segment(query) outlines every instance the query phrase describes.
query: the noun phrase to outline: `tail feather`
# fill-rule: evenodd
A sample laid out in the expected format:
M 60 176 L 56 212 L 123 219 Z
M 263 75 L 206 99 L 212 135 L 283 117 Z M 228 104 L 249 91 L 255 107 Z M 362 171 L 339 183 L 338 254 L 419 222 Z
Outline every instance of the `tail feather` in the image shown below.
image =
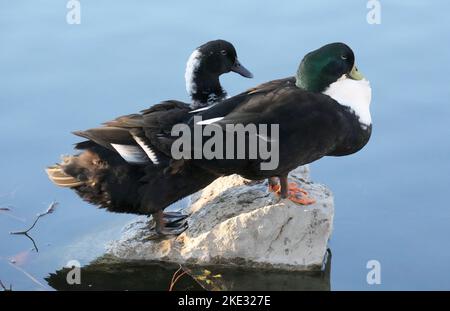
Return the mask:
M 79 180 L 72 176 L 68 175 L 63 171 L 62 167 L 58 164 L 57 165 L 51 166 L 46 169 L 46 172 L 49 178 L 52 182 L 58 186 L 62 187 L 75 188 L 85 184 L 85 182 Z
M 142 166 L 130 165 L 117 153 L 101 146 L 84 144 L 87 148 L 77 155 L 63 157 L 62 162 L 46 169 L 47 173 L 51 181 L 59 186 L 73 189 L 83 200 L 113 212 L 140 214 L 147 215 L 163 209 L 173 203 L 203 188 L 216 179 L 218 176 L 200 168 L 188 165 L 175 174 L 166 172 L 166 166 L 150 165 Z
M 61 162 L 46 169 L 49 179 L 58 186 L 73 189 L 83 200 L 114 212 L 120 212 L 142 214 L 146 214 L 146 211 L 140 210 L 140 202 L 139 189 L 141 184 L 140 180 L 145 173 L 142 167 L 130 165 L 117 153 L 96 144 L 83 143 L 82 147 L 88 147 L 80 153 L 76 155 L 64 156 Z

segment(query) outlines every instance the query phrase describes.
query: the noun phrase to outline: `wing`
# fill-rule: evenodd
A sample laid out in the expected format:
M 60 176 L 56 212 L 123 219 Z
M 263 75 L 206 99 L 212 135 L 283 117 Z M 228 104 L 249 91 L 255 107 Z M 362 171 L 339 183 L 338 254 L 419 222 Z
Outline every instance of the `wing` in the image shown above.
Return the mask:
M 155 147 L 156 150 L 168 157 L 171 157 L 171 145 L 172 141 L 171 136 L 171 132 L 174 125 L 186 122 L 191 116 L 191 109 L 188 104 L 181 102 L 172 100 L 163 102 L 148 109 L 143 111 L 143 131 L 150 144 Z
M 202 117 L 203 120 L 218 118 L 229 114 L 235 110 L 239 109 L 240 106 L 248 104 L 246 103 L 253 98 L 257 98 L 259 99 L 268 96 L 273 92 L 284 87 L 295 86 L 295 77 L 287 77 L 289 78 L 280 79 L 267 82 L 259 85 L 246 91 L 221 102 L 217 104 L 202 112 L 199 112 L 197 115 Z
M 284 86 L 295 85 L 296 79 L 294 76 L 290 77 L 274 80 L 267 82 L 261 84 L 253 88 L 251 88 L 244 92 L 242 93 L 249 94 L 253 94 L 261 92 L 267 92 L 274 89 L 279 88 Z
M 159 162 L 156 152 L 141 137 L 139 129 L 114 127 L 110 126 L 105 126 L 103 127 L 95 128 L 84 131 L 78 131 L 73 133 L 76 135 L 88 139 L 88 142 L 83 142 L 76 145 L 76 149 L 84 149 L 92 144 L 88 143 L 93 142 L 110 150 L 117 152 L 123 159 L 132 164 L 143 164 L 151 162 L 158 164 Z
M 102 124 L 108 127 L 131 128 L 138 128 L 143 126 L 143 115 L 141 114 L 128 114 L 130 115 L 121 116 L 111 121 L 109 121 Z
M 184 120 L 189 117 L 190 108 L 189 105 L 178 101 L 166 101 L 144 110 L 139 114 L 131 114 L 119 117 L 111 121 L 105 122 L 103 127 L 95 128 L 84 131 L 73 132 L 74 134 L 87 139 L 92 142 L 119 153 L 127 162 L 137 164 L 145 164 L 151 162 L 158 164 L 167 157 L 160 149 L 169 151 L 170 157 L 170 146 L 167 148 L 164 140 L 157 139 L 158 136 L 170 133 L 172 126 Z M 81 150 L 90 144 L 86 142 L 82 142 L 75 147 Z
M 190 115 L 191 110 L 189 105 L 185 103 L 177 101 L 171 100 L 173 101 L 165 101 L 153 106 L 146 110 L 142 111 L 143 121 L 143 126 L 146 130 L 146 132 L 149 131 L 161 133 L 170 133 L 172 128 L 174 124 L 180 123 L 186 120 Z
M 280 110 L 284 107 L 286 103 L 292 101 L 291 97 L 294 92 L 296 97 L 301 93 L 306 93 L 295 87 L 295 77 L 293 77 L 271 81 L 260 85 L 236 96 L 230 98 L 211 108 L 204 112 L 197 114 L 203 118 L 201 124 L 208 124 L 212 123 L 220 125 L 236 123 L 247 124 L 256 121 L 268 121 L 267 118 L 276 118 L 277 116 L 274 110 L 276 109 Z M 193 119 L 189 124 L 193 125 Z
M 228 130 L 227 125 L 233 125 L 240 124 L 244 125 L 253 124 L 260 128 L 260 124 L 265 124 L 269 130 L 264 137 L 258 134 L 259 137 L 267 141 L 275 139 L 271 134 L 271 125 L 278 125 L 279 131 L 280 151 L 283 155 L 290 153 L 302 155 L 301 162 L 306 163 L 316 159 L 319 155 L 323 156 L 334 149 L 339 142 L 347 124 L 344 112 L 336 102 L 328 96 L 318 93 L 307 92 L 293 85 L 286 85 L 273 88 L 269 91 L 262 91 L 247 94 L 240 99 L 234 110 L 226 115 L 214 114 L 214 110 L 209 111 L 210 123 L 204 120 L 205 124 L 213 124 L 218 126 L 224 131 Z
M 140 112 L 140 114 L 131 114 L 119 117 L 111 121 L 103 123 L 106 127 L 111 127 L 129 129 L 135 128 L 144 129 L 160 132 L 170 132 L 173 125 L 183 121 L 189 114 L 191 110 L 188 104 L 178 101 L 173 100 L 162 102 Z
M 133 139 L 128 129 L 124 128 L 108 126 L 104 127 L 95 128 L 83 131 L 76 131 L 72 133 L 76 135 L 85 138 L 111 150 L 115 150 L 112 144 L 133 144 Z

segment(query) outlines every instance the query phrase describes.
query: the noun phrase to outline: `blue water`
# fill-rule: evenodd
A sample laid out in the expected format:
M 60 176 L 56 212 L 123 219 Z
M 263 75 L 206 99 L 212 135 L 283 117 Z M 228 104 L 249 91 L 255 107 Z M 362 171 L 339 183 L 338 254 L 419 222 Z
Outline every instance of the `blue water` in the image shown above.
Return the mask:
M 69 154 L 77 139 L 69 132 L 96 126 L 119 115 L 138 111 L 164 99 L 188 100 L 184 84 L 184 70 L 186 59 L 195 47 L 209 40 L 220 38 L 230 41 L 236 46 L 240 60 L 256 75 L 252 81 L 233 74 L 226 75 L 221 80 L 230 96 L 264 81 L 292 75 L 304 54 L 329 42 L 344 41 L 355 51 L 359 68 L 371 82 L 373 90 L 372 115 L 374 129 L 371 141 L 361 152 L 349 157 L 323 159 L 312 165 L 313 179 L 329 186 L 334 191 L 336 213 L 331 248 L 333 254 L 330 285 L 333 290 L 377 290 L 450 289 L 450 247 L 450 211 L 447 194 L 450 183 L 450 84 L 449 1 L 382 1 L 381 25 L 369 25 L 366 21 L 366 1 L 230 1 L 219 3 L 211 1 L 175 1 L 154 3 L 139 1 L 82 1 L 81 25 L 67 25 L 65 1 L 0 0 L 0 145 L 1 150 L 0 207 L 11 205 L 11 212 L 0 212 L 0 280 L 18 290 L 53 289 L 44 278 L 64 266 L 68 260 L 76 259 L 85 264 L 102 255 L 104 243 L 119 236 L 121 227 L 134 216 L 107 213 L 81 201 L 72 191 L 55 187 L 47 179 L 44 167 L 58 161 L 61 154 Z M 53 199 L 61 203 L 56 212 L 41 219 L 32 233 L 40 252 L 30 251 L 32 244 L 25 236 L 9 236 L 9 231 L 24 229 Z M 378 260 L 381 265 L 381 285 L 367 285 L 368 260 Z M 37 282 L 31 280 L 23 271 L 33 276 Z

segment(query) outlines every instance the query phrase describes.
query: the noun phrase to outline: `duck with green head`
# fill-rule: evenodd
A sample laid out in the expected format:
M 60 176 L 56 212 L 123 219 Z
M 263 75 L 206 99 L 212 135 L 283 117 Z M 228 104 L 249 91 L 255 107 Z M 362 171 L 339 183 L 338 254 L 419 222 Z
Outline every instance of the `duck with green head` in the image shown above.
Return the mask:
M 225 132 L 227 125 L 247 124 L 279 124 L 279 137 L 266 137 L 267 141 L 278 140 L 279 149 L 278 166 L 270 170 L 262 170 L 260 164 L 270 160 L 258 159 L 207 159 L 185 161 L 185 165 L 190 165 L 203 168 L 220 175 L 238 174 L 248 179 L 257 180 L 268 178 L 270 189 L 280 194 L 282 198 L 288 198 L 297 203 L 310 205 L 314 200 L 306 196 L 303 190 L 288 182 L 288 173 L 299 166 L 313 162 L 325 156 L 342 156 L 355 153 L 365 146 L 370 137 L 372 128 L 370 112 L 371 90 L 369 83 L 357 68 L 353 51 L 344 43 L 331 43 L 309 53 L 303 58 L 295 77 L 270 81 L 229 99 L 203 112 L 201 125 L 214 124 Z

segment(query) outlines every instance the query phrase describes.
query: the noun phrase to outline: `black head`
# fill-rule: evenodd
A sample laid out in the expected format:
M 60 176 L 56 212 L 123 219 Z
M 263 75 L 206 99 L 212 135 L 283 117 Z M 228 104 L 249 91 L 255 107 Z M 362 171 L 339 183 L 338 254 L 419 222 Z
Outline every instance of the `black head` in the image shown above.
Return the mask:
M 239 63 L 236 51 L 234 47 L 231 43 L 224 40 L 214 40 L 206 43 L 197 48 L 197 50 L 200 54 L 199 60 L 200 60 L 200 69 L 214 75 L 220 76 L 222 74 L 232 71 L 238 73 L 243 76 L 251 79 L 254 76 L 246 68 Z
M 358 71 L 355 65 L 355 57 L 353 52 L 350 47 L 343 43 L 331 43 L 307 54 L 303 59 L 299 67 L 296 78 L 297 78 L 297 86 L 309 91 L 318 92 L 322 92 L 331 84 L 335 82 L 344 75 L 346 75 L 350 78 L 356 80 L 360 80 L 364 78 Z
M 185 76 L 186 82 L 186 88 L 194 103 L 193 107 L 208 105 L 226 97 L 226 93 L 221 87 L 219 79 L 220 75 L 232 71 L 238 73 L 242 76 L 252 78 L 253 76 L 250 71 L 240 64 L 234 46 L 229 42 L 222 40 L 214 40 L 206 43 L 197 48 L 191 55 L 187 63 Z

